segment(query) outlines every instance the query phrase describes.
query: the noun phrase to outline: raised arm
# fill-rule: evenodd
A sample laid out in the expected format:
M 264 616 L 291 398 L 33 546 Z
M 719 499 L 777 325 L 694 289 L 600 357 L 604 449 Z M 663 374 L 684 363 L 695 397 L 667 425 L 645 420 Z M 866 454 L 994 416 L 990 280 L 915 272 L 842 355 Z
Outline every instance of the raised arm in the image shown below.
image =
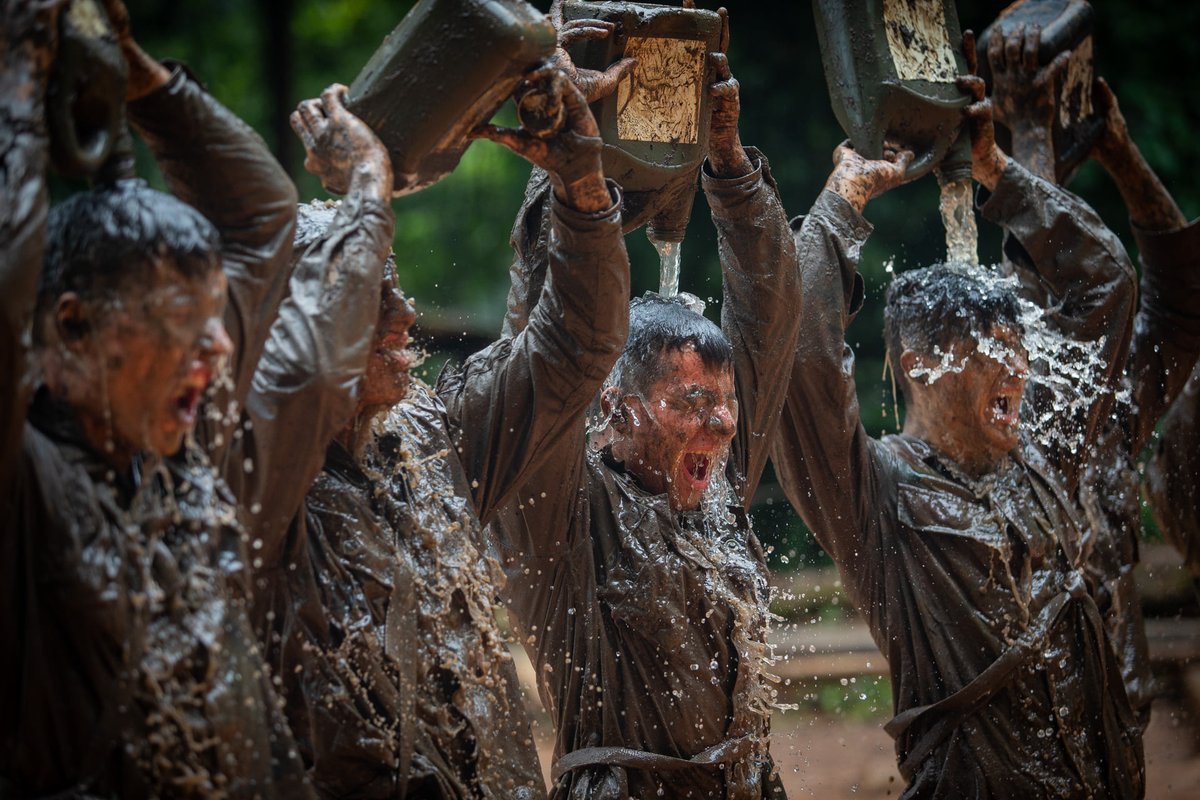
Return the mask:
M 473 499 L 478 515 L 485 524 L 534 470 L 543 466 L 552 472 L 562 460 L 581 459 L 584 415 L 620 353 L 628 327 L 629 265 L 621 230 L 618 192 L 604 181 L 600 165 L 601 140 L 580 91 L 567 81 L 560 81 L 554 91 L 566 105 L 567 128 L 549 139 L 537 139 L 519 131 L 486 128 L 480 134 L 501 143 L 547 170 L 554 188 L 551 202 L 548 280 L 524 330 L 512 338 L 500 340 L 443 375 L 438 386 L 455 428 L 461 461 L 472 483 Z
M 44 116 L 44 102 L 48 73 L 54 55 L 58 3 L 4 0 L 0 8 L 0 132 L 0 226 L 0 374 L 4 375 L 0 396 L 0 486 L 11 486 L 12 469 L 21 451 L 22 433 L 32 381 L 27 364 L 30 345 L 29 334 L 43 258 L 48 204 L 45 174 L 47 167 L 47 139 Z
M 731 455 L 736 489 L 743 504 L 749 506 L 764 467 L 787 389 L 800 323 L 801 280 L 794 239 L 766 158 L 758 150 L 742 148 L 738 126 L 740 111 L 739 84 L 731 74 L 725 54 L 714 54 L 717 82 L 711 88 L 713 110 L 709 157 L 700 178 L 718 235 L 718 250 L 723 273 L 722 327 L 733 346 L 735 383 L 739 409 L 737 427 Z
M 979 77 L 960 77 L 959 86 L 973 93 L 977 101 L 966 110 L 972 131 L 973 175 L 982 185 L 980 213 L 1006 230 L 1005 254 L 1018 270 L 1021 283 L 1043 309 L 1050 325 L 1068 339 L 1096 348 L 1101 367 L 1094 383 L 1076 388 L 1083 403 L 1071 423 L 1077 425 L 1081 436 L 1049 441 L 1046 449 L 1073 491 L 1085 458 L 1069 446 L 1072 440 L 1089 449 L 1095 442 L 1102 418 L 1112 410 L 1119 380 L 1125 369 L 1131 339 L 1136 295 L 1136 275 L 1122 244 L 1088 205 L 1070 192 L 1030 173 L 1000 151 L 995 142 L 991 103 L 984 98 L 984 83 Z
M 236 418 L 236 411 L 244 399 L 272 320 L 287 285 L 297 194 L 290 180 L 257 133 L 208 94 L 181 65 L 169 70 L 146 54 L 130 35 L 127 14 L 119 0 L 105 0 L 130 66 L 128 119 L 149 146 L 172 192 L 206 216 L 221 232 L 223 264 L 229 284 L 225 325 L 234 343 L 230 379 L 218 387 L 211 406 L 228 421 Z M 202 432 L 214 461 L 219 464 L 222 446 L 229 443 L 224 426 L 209 421 Z
M 1133 141 L 1114 94 L 1103 79 L 1096 80 L 1092 94 L 1096 110 L 1105 117 L 1105 129 L 1092 154 L 1116 183 L 1126 206 L 1140 254 L 1141 278 L 1138 307 L 1128 364 L 1132 413 L 1122 417 L 1131 452 L 1139 453 L 1147 443 L 1157 423 L 1183 388 L 1200 352 L 1200 223 L 1190 224 Z
M 911 153 L 889 154 L 890 161 L 868 162 L 844 146 L 837 149 L 837 166 L 807 217 L 792 222 L 804 290 L 798 312 L 804 332 L 797 341 L 782 417 L 772 444 L 771 456 L 789 501 L 842 571 L 843 579 L 859 608 L 873 614 L 882 607 L 882 557 L 880 509 L 895 507 L 891 481 L 885 480 L 887 452 L 869 437 L 861 421 L 854 377 L 854 353 L 845 341 L 845 331 L 864 300 L 863 282 L 857 271 L 859 254 L 872 229 L 861 213 L 868 200 L 902 181 Z
M 393 237 L 394 219 L 391 209 L 392 173 L 386 149 L 371 130 L 344 108 L 344 85 L 327 88 L 320 100 L 304 101 L 291 120 L 307 151 L 306 165 L 332 191 L 346 194 L 325 230 L 297 253 L 288 296 L 281 304 L 252 379 L 244 414 L 250 423 L 232 446 L 226 478 L 238 499 L 250 531 L 262 543 L 253 553 L 268 567 L 277 561 L 290 523 L 323 464 L 328 444 L 355 413 L 361 379 L 373 344 L 379 310 L 382 275 Z M 318 214 L 309 224 L 318 224 L 326 218 Z

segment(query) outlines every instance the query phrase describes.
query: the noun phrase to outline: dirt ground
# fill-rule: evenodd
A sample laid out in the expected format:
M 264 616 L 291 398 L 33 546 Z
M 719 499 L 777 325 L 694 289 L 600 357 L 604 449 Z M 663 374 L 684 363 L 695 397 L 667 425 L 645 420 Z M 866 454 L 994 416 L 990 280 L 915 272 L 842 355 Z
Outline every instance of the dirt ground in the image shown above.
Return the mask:
M 832 715 L 815 716 L 797 711 L 776 715 L 773 724 L 772 753 L 780 769 L 790 798 L 820 798 L 824 800 L 856 800 L 898 797 L 904 785 L 896 770 L 891 740 L 882 729 L 883 720 L 873 721 L 850 720 Z M 1195 716 L 1177 705 L 1160 700 L 1155 706 L 1145 741 L 1147 760 L 1147 800 L 1196 800 L 1200 795 L 1200 733 Z M 548 726 L 540 720 L 534 726 L 544 769 L 547 773 L 552 744 Z

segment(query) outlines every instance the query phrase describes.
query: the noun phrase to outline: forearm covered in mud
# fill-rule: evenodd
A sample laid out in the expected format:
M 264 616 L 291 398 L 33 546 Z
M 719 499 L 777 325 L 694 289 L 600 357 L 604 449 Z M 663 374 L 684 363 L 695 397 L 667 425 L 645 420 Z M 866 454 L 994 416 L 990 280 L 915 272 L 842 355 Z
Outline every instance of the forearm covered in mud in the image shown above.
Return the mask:
M 735 380 L 739 405 L 738 424 L 733 446 L 734 467 L 745 482 L 737 487 L 743 504 L 749 505 L 769 455 L 769 449 L 783 403 L 800 325 L 801 282 L 795 241 L 766 158 L 754 148 L 745 148 L 753 168 L 747 175 L 736 178 L 716 178 L 705 165 L 701 178 L 718 236 L 718 249 L 723 272 L 722 328 L 733 344 Z
M 854 353 L 845 341 L 845 331 L 863 302 L 863 283 L 857 272 L 858 254 L 873 228 L 843 197 L 824 189 L 806 218 L 792 221 L 804 292 L 797 312 L 803 321 L 803 335 L 798 338 L 778 432 L 773 438 L 771 456 L 787 498 L 840 569 L 855 602 L 866 614 L 878 606 L 878 556 L 868 544 L 877 540 L 882 506 L 888 503 L 877 452 L 860 419 L 854 376 Z
M 290 280 L 290 291 L 272 325 L 247 396 L 244 415 L 249 424 L 232 447 L 224 477 L 237 497 L 248 531 L 263 543 L 253 553 L 267 567 L 273 566 L 280 556 L 291 520 L 299 513 L 310 485 L 323 466 L 329 441 L 348 423 L 356 410 L 358 384 L 370 356 L 379 309 L 382 272 L 394 234 L 394 216 L 387 202 L 351 192 L 340 205 L 326 233 L 300 256 Z
M 11 470 L 21 450 L 21 432 L 33 383 L 28 367 L 29 333 L 43 260 L 48 204 L 46 177 L 48 143 L 44 115 L 44 96 L 51 57 L 51 21 L 36 12 L 35 4 L 5 0 L 0 5 L 0 30 L 7 41 L 0 42 L 0 194 L 4 199 L 0 203 L 0 374 L 5 375 L 0 397 L 0 486 L 10 486 Z
M 1133 414 L 1126 434 L 1130 437 L 1132 453 L 1139 453 L 1149 440 L 1158 422 L 1182 391 L 1200 354 L 1200 224 L 1200 220 L 1172 230 L 1153 232 L 1134 226 L 1142 269 L 1138 308 L 1129 360 Z
M 172 192 L 206 216 L 221 233 L 223 264 L 229 283 L 225 323 L 234 344 L 232 360 L 232 386 L 219 394 L 217 405 L 243 401 L 265 340 L 287 284 L 297 200 L 295 187 L 257 133 L 212 97 L 179 65 L 166 85 L 129 104 L 129 120 L 149 146 Z
M 629 264 L 621 228 L 619 192 L 610 184 L 614 204 L 604 212 L 584 215 L 552 199 L 548 278 L 526 328 L 511 339 L 502 339 L 468 359 L 463 367 L 444 373 L 437 387 L 453 423 L 460 460 L 472 483 L 473 503 L 484 525 L 534 470 L 559 458 L 577 458 L 579 454 L 565 452 L 572 431 L 582 430 L 587 406 L 598 392 L 623 348 L 628 326 Z
M 1094 443 L 1100 421 L 1111 411 L 1117 382 L 1126 368 L 1132 334 L 1136 297 L 1136 273 L 1121 243 L 1087 204 L 1063 188 L 1036 177 L 1011 159 L 993 193 L 981 189 L 981 215 L 1003 227 L 1010 234 L 1005 243 L 1007 257 L 1023 272 L 1022 281 L 1035 292 L 1050 325 L 1069 340 L 1096 344 L 1102 369 L 1082 423 L 1085 447 Z M 1070 485 L 1074 485 L 1082 460 L 1072 454 L 1054 454 Z

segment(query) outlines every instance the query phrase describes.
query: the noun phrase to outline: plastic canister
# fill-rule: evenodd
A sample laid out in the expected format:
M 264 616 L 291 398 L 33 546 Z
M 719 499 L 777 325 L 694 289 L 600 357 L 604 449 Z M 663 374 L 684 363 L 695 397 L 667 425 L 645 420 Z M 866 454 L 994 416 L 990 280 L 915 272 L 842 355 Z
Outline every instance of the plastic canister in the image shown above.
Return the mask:
M 347 107 L 367 123 L 387 146 L 392 162 L 397 197 L 430 186 L 454 170 L 471 141 L 469 134 L 475 127 L 488 121 L 519 85 L 524 75 L 554 54 L 557 36 L 548 18 L 524 0 L 419 0 L 379 47 L 349 89 Z
M 884 140 L 892 141 L 914 150 L 915 158 L 909 169 L 909 177 L 918 177 L 946 160 L 940 177 L 946 181 L 970 177 L 969 138 L 960 135 L 962 112 L 971 98 L 954 84 L 957 76 L 967 73 L 956 10 L 952 0 L 813 0 L 820 50 L 834 113 L 857 151 L 869 158 L 882 158 Z
M 682 242 L 693 203 L 699 169 L 707 154 L 711 104 L 708 88 L 715 76 L 708 55 L 720 49 L 721 17 L 714 11 L 644 3 L 567 0 L 562 10 L 566 20 L 592 18 L 614 23 L 615 31 L 608 38 L 579 42 L 569 52 L 577 67 L 601 70 L 623 57 L 638 58 L 638 64 L 612 94 L 591 106 L 604 142 L 603 161 L 606 174 L 620 184 L 625 194 L 626 231 L 648 222 L 650 238 L 656 241 Z

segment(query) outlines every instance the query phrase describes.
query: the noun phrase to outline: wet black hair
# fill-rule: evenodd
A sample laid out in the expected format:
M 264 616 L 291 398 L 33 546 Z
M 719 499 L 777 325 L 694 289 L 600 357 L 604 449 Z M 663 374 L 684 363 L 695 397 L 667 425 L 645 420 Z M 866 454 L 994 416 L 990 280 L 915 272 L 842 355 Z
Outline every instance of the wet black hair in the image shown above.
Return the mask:
M 200 212 L 171 195 L 152 189 L 142 180 L 126 180 L 75 194 L 49 211 L 47 240 L 37 300 L 37 319 L 54 307 L 61 294 L 74 291 L 85 301 L 111 295 L 147 276 L 159 260 L 169 259 L 172 267 L 187 278 L 206 276 L 220 266 L 220 237 L 215 227 Z M 40 344 L 40 325 L 34 325 L 35 335 Z
M 625 391 L 646 391 L 661 374 L 659 360 L 667 353 L 681 351 L 690 345 L 708 368 L 717 368 L 729 365 L 733 358 L 732 344 L 720 327 L 704 316 L 689 308 L 679 299 L 649 295 L 633 300 L 630 305 L 628 337 L 622 353 L 610 374 L 607 384 L 618 386 Z
M 944 352 L 958 342 L 974 341 L 975 332 L 991 330 L 996 325 L 1009 327 L 1023 334 L 1018 300 L 1012 290 L 1002 285 L 986 284 L 956 268 L 943 265 L 906 271 L 897 276 L 887 289 L 884 316 L 884 334 L 890 366 L 907 394 L 907 379 L 900 365 L 900 357 L 905 348 L 927 357 L 938 347 Z

